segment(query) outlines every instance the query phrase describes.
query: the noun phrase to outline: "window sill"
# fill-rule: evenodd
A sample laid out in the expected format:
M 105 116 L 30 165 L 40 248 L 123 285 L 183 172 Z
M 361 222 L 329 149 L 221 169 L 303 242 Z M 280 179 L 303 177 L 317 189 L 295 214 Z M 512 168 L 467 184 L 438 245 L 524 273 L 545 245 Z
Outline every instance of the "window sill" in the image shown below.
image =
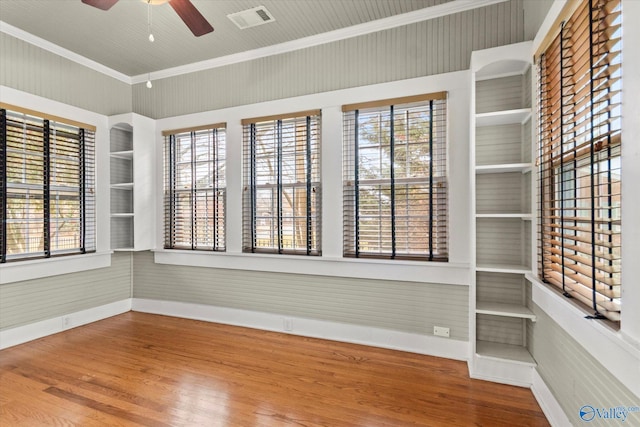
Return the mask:
M 533 302 L 549 315 L 560 326 L 585 348 L 595 359 L 604 366 L 622 383 L 634 393 L 640 396 L 640 344 L 630 337 L 624 334 L 624 328 L 619 331 L 614 331 L 608 326 L 597 321 L 585 319 L 586 315 L 593 314 L 567 301 L 559 294 L 538 279 L 538 277 L 528 273 L 526 277 L 532 284 L 532 292 Z
M 452 263 L 369 259 L 335 258 L 308 256 L 209 252 L 181 250 L 155 250 L 154 255 L 155 263 L 187 266 L 287 273 L 400 281 L 446 284 L 469 286 L 469 265 Z
M 28 280 L 38 279 L 51 276 L 71 273 L 107 267 L 111 266 L 111 252 L 99 252 L 81 255 L 74 255 L 52 258 L 13 262 L 0 265 L 0 284 L 5 284 Z

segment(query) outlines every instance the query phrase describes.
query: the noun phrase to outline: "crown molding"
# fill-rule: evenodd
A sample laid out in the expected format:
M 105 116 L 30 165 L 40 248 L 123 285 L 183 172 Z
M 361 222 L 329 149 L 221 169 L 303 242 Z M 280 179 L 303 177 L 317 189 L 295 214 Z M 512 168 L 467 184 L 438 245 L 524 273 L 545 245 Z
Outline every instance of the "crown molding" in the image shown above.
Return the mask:
M 3 21 L 0 21 L 0 32 L 9 35 L 50 52 L 64 58 L 77 63 L 93 70 L 131 85 L 133 83 L 131 77 L 127 75 L 112 69 L 90 59 L 34 35 L 11 25 Z
M 414 11 L 356 25 L 283 43 L 185 65 L 133 76 L 126 75 L 76 53 L 1 21 L 0 22 L 0 31 L 77 63 L 126 83 L 133 84 L 145 83 L 148 79 L 157 80 L 225 66 L 303 49 L 373 33 L 467 11 L 505 2 L 510 0 L 454 0 L 446 3 Z

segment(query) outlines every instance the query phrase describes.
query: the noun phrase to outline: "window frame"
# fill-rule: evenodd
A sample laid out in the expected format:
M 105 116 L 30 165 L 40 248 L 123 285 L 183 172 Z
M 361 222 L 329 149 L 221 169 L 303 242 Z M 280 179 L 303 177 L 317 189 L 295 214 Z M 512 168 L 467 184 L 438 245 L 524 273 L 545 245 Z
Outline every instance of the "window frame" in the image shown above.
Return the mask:
M 448 221 L 448 171 L 447 156 L 448 144 L 447 111 L 448 107 L 447 92 L 432 93 L 353 104 L 343 105 L 343 258 L 364 258 L 400 260 L 448 262 Z M 395 168 L 395 112 L 396 108 L 407 110 L 407 123 L 409 122 L 408 111 L 424 107 L 429 115 L 428 141 L 419 142 L 422 145 L 429 144 L 428 174 L 418 177 L 396 176 Z M 390 250 L 384 250 L 382 243 L 373 251 L 362 251 L 360 247 L 360 228 L 361 208 L 359 202 L 360 186 L 363 184 L 377 184 L 382 192 L 382 184 L 388 184 L 390 195 Z M 375 178 L 367 179 L 360 179 L 359 165 L 360 161 L 359 115 L 361 111 L 368 113 L 389 114 L 389 177 L 379 175 Z M 427 243 L 426 250 L 422 252 L 410 252 L 410 246 L 416 247 L 415 239 L 409 237 L 410 227 L 408 223 L 416 218 L 408 213 L 410 205 L 408 198 L 406 209 L 406 244 L 404 250 L 398 250 L 397 222 L 401 216 L 396 214 L 396 192 L 405 186 L 408 193 L 410 184 L 428 185 Z M 407 150 L 410 143 L 407 131 L 406 142 Z M 381 219 L 378 234 L 382 233 L 382 221 Z
M 616 327 L 620 319 L 621 291 L 621 237 L 620 204 L 612 203 L 615 198 L 621 199 L 620 182 L 612 178 L 612 171 L 621 176 L 620 85 L 622 81 L 620 71 L 622 48 L 616 34 L 621 38 L 621 25 L 612 14 L 621 14 L 621 0 L 607 0 L 598 6 L 598 1 L 587 0 L 573 3 L 556 18 L 557 33 L 549 34 L 537 53 L 539 72 L 539 205 L 540 213 L 538 273 L 542 281 L 561 290 L 564 296 L 579 301 L 581 306 L 591 308 L 594 318 L 611 320 Z M 608 208 L 599 202 L 603 176 Z M 607 164 L 606 171 L 599 170 L 603 155 Z M 603 208 L 609 212 L 609 219 L 599 217 Z M 585 163 L 589 171 L 587 175 L 578 176 L 578 172 L 585 169 Z M 576 50 L 571 56 L 564 53 L 570 49 Z M 610 229 L 602 229 L 599 224 L 606 224 Z M 608 235 L 609 243 L 603 240 L 602 235 Z M 573 27 L 580 28 L 582 32 L 573 31 Z M 598 46 L 607 47 L 600 52 Z M 587 210 L 587 215 L 578 213 Z
M 15 262 L 54 258 L 71 255 L 87 254 L 96 252 L 97 221 L 96 217 L 95 136 L 95 126 L 0 102 L 0 133 L 2 140 L 0 144 L 0 217 L 0 265 L 7 265 Z M 37 234 L 41 236 L 42 247 L 17 254 L 10 254 L 10 245 L 7 241 L 9 223 L 20 222 L 32 223 L 31 219 L 19 218 L 12 222 L 8 217 L 8 201 L 15 198 L 8 191 L 12 189 L 25 192 L 24 200 L 33 199 L 28 195 L 31 189 L 42 195 L 35 198 L 42 200 L 42 212 L 41 216 L 42 228 Z M 29 156 L 37 156 L 42 158 L 42 166 L 32 169 L 42 181 L 41 183 L 18 182 L 10 183 L 8 174 L 11 165 L 18 163 L 9 159 L 10 153 L 22 155 L 23 159 Z M 77 211 L 72 222 L 71 230 L 75 234 L 73 247 L 60 247 L 59 240 L 61 228 L 68 224 L 60 218 L 70 219 L 61 211 L 60 200 L 77 201 Z M 10 128 L 17 129 L 21 124 L 24 131 L 28 127 L 35 131 L 29 139 L 10 137 L 8 133 Z M 8 148 L 11 140 L 15 143 L 22 141 L 22 150 Z M 27 179 L 25 174 L 27 170 L 23 167 L 23 180 Z M 35 223 L 41 223 L 37 217 Z M 37 154 L 39 148 L 43 153 Z M 73 180 L 77 181 L 74 187 Z
M 226 122 L 195 127 L 163 131 L 164 143 L 164 210 L 164 227 L 163 248 L 169 250 L 194 250 L 220 252 L 226 252 Z M 177 138 L 189 138 L 189 160 L 179 161 L 176 150 Z M 177 210 L 185 195 L 189 200 L 188 224 L 177 224 Z M 199 187 L 196 181 L 197 175 L 197 166 L 205 163 L 209 170 L 210 185 Z M 179 188 L 178 169 L 180 164 L 189 166 L 190 185 Z M 209 137 L 205 161 L 197 159 L 197 143 L 202 136 Z M 205 208 L 205 217 L 198 216 L 197 207 L 200 196 L 204 196 L 207 205 L 211 202 L 213 213 L 209 217 L 209 208 Z M 204 243 L 200 241 L 198 228 L 205 228 Z M 186 228 L 182 233 L 178 233 L 179 228 Z M 182 235 L 182 242 L 176 241 Z
M 321 187 L 321 130 L 322 122 L 320 110 L 309 110 L 298 112 L 253 118 L 241 119 L 243 130 L 243 199 L 242 252 L 287 255 L 322 256 L 321 245 L 322 200 Z M 258 211 L 258 193 L 265 193 L 271 191 L 271 206 L 276 212 L 270 216 L 269 236 L 265 247 L 257 245 L 259 224 Z M 285 215 L 283 202 L 287 190 L 291 190 L 289 196 L 295 205 L 296 192 L 301 190 L 305 208 L 304 217 L 296 215 L 295 208 L 291 205 L 291 216 Z M 273 133 L 273 138 L 259 141 L 264 145 L 273 144 L 272 151 L 261 156 L 257 153 L 258 131 Z M 274 154 L 275 167 L 269 162 L 270 174 L 262 174 L 258 176 L 257 160 L 269 154 Z M 289 247 L 284 241 L 288 234 L 283 223 L 286 219 L 290 219 L 292 228 Z M 291 182 L 287 179 L 285 169 L 292 170 L 296 173 L 296 182 Z M 283 148 L 284 142 L 293 139 L 293 154 Z M 303 145 L 302 168 L 298 167 L 300 162 L 298 145 L 301 141 Z M 296 230 L 304 228 L 304 239 L 296 239 Z M 285 133 L 285 126 L 294 126 L 293 134 Z M 300 171 L 304 172 L 304 179 L 300 180 L 298 175 Z M 299 226 L 301 217 L 305 227 Z M 261 183 L 267 176 L 272 179 Z M 300 244 L 299 240 L 304 240 L 304 247 Z M 293 164 L 285 163 L 293 159 Z M 298 135 L 302 128 L 303 136 Z

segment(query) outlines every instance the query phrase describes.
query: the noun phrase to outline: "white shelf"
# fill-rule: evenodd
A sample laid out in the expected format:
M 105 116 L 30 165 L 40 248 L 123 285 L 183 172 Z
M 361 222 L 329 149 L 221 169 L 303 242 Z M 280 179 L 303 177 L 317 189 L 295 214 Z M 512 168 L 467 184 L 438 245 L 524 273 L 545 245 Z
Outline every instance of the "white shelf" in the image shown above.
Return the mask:
M 154 247 L 155 225 L 155 212 L 148 208 L 155 204 L 154 178 L 157 165 L 155 152 L 156 124 L 153 119 L 134 113 L 126 113 L 108 117 L 109 135 L 109 158 L 111 174 L 110 183 L 110 242 L 112 250 L 124 251 L 139 250 L 148 250 Z
M 476 313 L 496 316 L 509 317 L 528 319 L 534 322 L 536 321 L 536 316 L 530 309 L 525 306 L 515 304 L 511 304 L 488 302 L 476 302 Z
M 528 68 L 529 64 L 523 61 L 508 59 L 494 62 L 485 66 L 480 70 L 475 73 L 475 80 L 477 81 L 488 80 L 505 77 L 524 74 Z
M 110 157 L 128 160 L 133 160 L 133 150 L 129 150 L 125 151 L 115 151 L 110 153 Z
M 476 218 L 513 218 L 520 219 L 528 221 L 532 220 L 533 215 L 529 213 L 483 213 L 481 214 L 475 214 Z
M 118 252 L 128 252 L 135 251 L 135 249 L 131 247 L 125 247 L 127 248 L 122 247 L 124 248 L 114 248 L 113 251 Z
M 476 174 L 504 173 L 519 172 L 526 173 L 532 171 L 533 163 L 513 163 L 511 164 L 505 164 L 483 165 L 477 165 L 475 168 Z
M 481 357 L 495 359 L 501 361 L 509 361 L 528 365 L 535 366 L 536 362 L 526 348 L 522 346 L 482 341 L 476 341 L 476 354 Z
M 118 189 L 129 190 L 133 189 L 134 185 L 134 183 L 132 182 L 128 182 L 126 183 L 115 183 L 110 185 L 111 188 L 114 189 Z
M 476 267 L 476 271 L 485 272 L 506 273 L 523 274 L 530 273 L 531 269 L 524 265 L 500 264 L 478 264 Z
M 476 127 L 503 125 L 512 124 L 524 124 L 531 116 L 531 108 L 524 108 L 520 109 L 508 110 L 476 114 Z

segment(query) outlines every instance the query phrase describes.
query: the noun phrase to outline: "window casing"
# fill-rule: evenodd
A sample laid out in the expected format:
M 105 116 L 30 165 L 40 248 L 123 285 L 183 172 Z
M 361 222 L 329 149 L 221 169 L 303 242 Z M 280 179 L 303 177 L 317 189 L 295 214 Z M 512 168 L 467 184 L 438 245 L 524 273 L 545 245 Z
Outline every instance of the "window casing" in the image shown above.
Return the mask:
M 447 144 L 446 92 L 363 104 L 343 106 L 343 174 L 343 210 L 344 214 L 343 251 L 345 257 L 362 257 L 440 261 L 448 261 L 448 194 L 446 154 Z
M 226 183 L 225 179 L 226 149 L 225 142 L 226 138 L 225 123 L 196 128 L 162 132 L 165 138 L 164 163 L 165 186 L 164 191 L 164 210 L 165 224 L 164 249 L 174 249 L 224 251 L 226 247 L 225 225 L 226 221 Z
M 565 295 L 590 307 L 594 312 L 594 317 L 619 321 L 621 300 L 621 216 L 621 43 L 621 0 L 584 0 L 562 24 L 559 32 L 539 58 L 539 82 L 540 142 L 539 146 L 540 230 L 540 275 L 542 280 L 560 288 Z
M 321 249 L 320 132 L 320 110 L 316 110 L 284 115 L 243 120 L 244 162 L 243 239 L 243 252 L 306 255 L 321 255 Z
M 2 104 L 0 111 L 0 213 L 1 217 L 0 234 L 0 262 L 4 262 L 95 252 L 95 128 L 49 115 Z

